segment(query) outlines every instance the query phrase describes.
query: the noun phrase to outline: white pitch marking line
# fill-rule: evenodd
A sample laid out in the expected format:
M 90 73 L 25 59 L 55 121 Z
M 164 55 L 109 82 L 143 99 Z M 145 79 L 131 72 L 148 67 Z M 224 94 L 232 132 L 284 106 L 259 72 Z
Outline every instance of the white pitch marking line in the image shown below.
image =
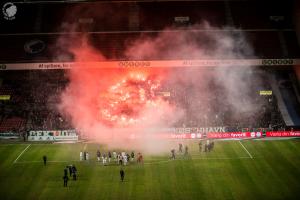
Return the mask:
M 253 158 L 253 157 L 243 144 L 242 145 L 241 141 L 239 141 L 240 144 L 247 153 L 252 160 Z
M 16 163 L 17 161 L 22 155 L 31 145 L 30 143 L 19 155 L 15 160 L 13 163 Z

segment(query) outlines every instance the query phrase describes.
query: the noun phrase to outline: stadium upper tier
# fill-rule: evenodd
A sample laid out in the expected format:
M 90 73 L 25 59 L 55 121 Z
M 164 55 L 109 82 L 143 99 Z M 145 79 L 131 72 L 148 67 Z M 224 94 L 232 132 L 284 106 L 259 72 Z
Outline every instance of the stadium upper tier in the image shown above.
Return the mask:
M 59 32 L 63 31 L 66 25 L 80 25 L 73 28 L 73 31 L 80 31 L 86 24 L 88 31 L 121 31 L 132 30 L 133 26 L 132 18 L 135 18 L 136 30 L 161 30 L 170 26 L 187 26 L 201 23 L 205 21 L 215 27 L 221 27 L 232 26 L 244 29 L 272 29 L 276 28 L 287 29 L 292 29 L 292 13 L 293 5 L 292 1 L 288 1 L 276 2 L 248 1 L 218 1 L 183 1 L 157 2 L 153 1 L 143 2 L 103 2 L 78 3 L 74 2 L 64 3 L 42 3 L 34 4 L 28 3 L 16 4 L 18 8 L 18 14 L 14 21 L 7 21 L 1 17 L 0 21 L 6 27 L 0 30 L 1 33 L 8 33 Z M 187 17 L 185 18 L 177 18 L 179 17 Z
M 293 6 L 292 1 L 285 1 L 281 4 L 269 6 L 269 2 L 253 1 L 187 1 L 165 2 L 110 2 L 74 3 L 60 3 L 16 4 L 18 8 L 17 17 L 13 20 L 7 20 L 0 18 L 1 27 L 0 32 L 0 62 L 21 62 L 71 61 L 75 58 L 68 51 L 68 42 L 62 42 L 73 38 L 72 43 L 80 43 L 79 37 L 86 36 L 93 47 L 101 52 L 107 59 L 120 60 L 129 59 L 124 52 L 137 38 L 154 38 L 167 28 L 170 38 L 178 34 L 178 31 L 188 31 L 201 39 L 201 35 L 213 32 L 224 32 L 224 34 L 240 31 L 247 42 L 252 46 L 254 53 L 245 57 L 250 58 L 254 57 L 263 58 L 294 58 L 299 57 L 300 51 L 292 22 L 292 12 Z M 182 55 L 179 59 L 190 59 L 189 55 Z M 152 61 L 161 57 L 152 57 Z M 199 46 L 204 43 L 199 39 Z M 166 55 L 163 59 L 170 59 Z
M 70 47 L 75 44 L 80 47 L 80 41 L 82 41 L 82 35 L 80 33 L 73 35 L 62 35 L 58 34 L 50 35 L 0 35 L 0 52 L 0 63 L 40 62 L 63 61 L 74 61 L 74 55 L 70 51 Z M 245 32 L 236 31 L 228 33 L 231 34 L 243 35 L 243 36 L 250 45 L 253 52 L 254 53 L 244 54 L 244 58 L 272 58 L 300 58 L 300 50 L 296 41 L 297 39 L 294 31 L 288 31 L 278 34 L 278 32 L 244 31 Z M 126 53 L 132 46 L 130 45 L 138 39 L 145 38 L 149 40 L 157 38 L 160 33 L 155 32 L 149 33 L 93 33 L 88 36 L 89 44 L 100 53 L 104 55 L 107 59 L 114 60 L 128 60 Z M 171 59 L 202 59 L 192 54 L 175 54 L 176 58 L 173 54 L 157 54 L 159 55 L 154 55 L 148 60 Z M 197 43 L 192 45 L 200 49 L 208 45 L 205 39 L 207 34 L 211 34 L 211 32 L 205 32 L 201 31 L 197 32 L 191 31 L 191 35 L 198 35 L 192 39 Z M 31 47 L 33 51 L 37 51 L 41 48 L 43 49 L 39 52 L 35 53 L 30 53 L 23 47 L 31 42 L 35 43 Z M 164 37 L 175 37 L 181 32 L 173 31 L 164 32 Z M 215 54 L 215 59 L 222 59 L 222 55 Z M 145 60 L 145 57 L 136 57 L 135 60 Z M 285 41 L 284 48 L 281 42 L 282 36 Z M 227 57 L 227 59 L 235 59 L 234 55 L 231 57 Z M 86 60 L 94 61 L 96 60 L 89 60 L 90 58 L 86 56 Z M 43 42 L 41 43 L 35 42 L 38 40 Z M 185 35 L 189 34 L 186 30 Z M 167 49 L 168 45 L 163 47 Z M 148 48 L 143 50 L 147 52 Z M 158 49 L 161 47 L 155 47 Z

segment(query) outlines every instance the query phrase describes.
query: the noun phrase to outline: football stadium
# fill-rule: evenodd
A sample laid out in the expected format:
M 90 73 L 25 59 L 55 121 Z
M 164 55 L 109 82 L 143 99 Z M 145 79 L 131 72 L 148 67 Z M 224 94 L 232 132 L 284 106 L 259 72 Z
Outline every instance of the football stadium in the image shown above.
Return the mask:
M 294 0 L 261 1 L 257 0 L 193 0 L 189 1 L 171 0 L 88 0 L 5 0 L 0 2 L 0 200 L 27 199 L 101 199 L 156 200 L 175 199 L 179 200 L 212 199 L 300 199 L 300 1 Z

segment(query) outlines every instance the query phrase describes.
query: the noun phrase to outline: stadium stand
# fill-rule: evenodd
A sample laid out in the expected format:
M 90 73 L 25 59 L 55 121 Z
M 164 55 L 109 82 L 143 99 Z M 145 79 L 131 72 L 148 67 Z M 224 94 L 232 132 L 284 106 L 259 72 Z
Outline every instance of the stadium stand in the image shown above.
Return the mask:
M 220 1 L 221 2 L 174 2 L 171 4 L 168 2 L 157 2 L 149 4 L 150 3 L 139 3 L 140 7 L 140 26 L 141 30 L 161 30 L 167 27 L 181 28 L 182 27 L 189 26 L 204 22 L 208 18 L 211 26 L 218 27 L 224 27 L 226 24 L 225 19 L 226 19 L 225 15 L 224 2 Z M 176 17 L 188 17 L 187 21 L 181 23 L 176 21 Z M 155 13 L 155 15 L 152 14 Z
M 27 36 L 6 36 L 0 35 L 0 42 L 4 45 L 1 45 L 0 49 L 2 53 L 0 57 L 1 62 L 7 63 L 12 62 L 33 62 L 62 61 L 58 55 L 53 51 L 55 48 L 60 50 L 60 55 L 66 50 L 66 46 L 60 46 L 58 47 L 55 40 L 59 35 Z M 292 58 L 299 56 L 299 47 L 293 42 L 296 36 L 295 32 L 283 32 L 288 52 L 288 55 L 284 55 L 281 46 L 277 32 L 271 32 L 249 31 L 244 33 L 247 39 L 248 39 L 256 54 L 255 56 L 261 58 L 283 58 L 287 57 Z M 123 53 L 127 45 L 141 34 L 137 33 L 96 33 L 90 35 L 90 41 L 96 49 L 99 49 L 108 59 L 119 60 L 125 59 Z M 33 39 L 40 39 L 46 43 L 46 49 L 40 53 L 34 54 L 29 54 L 24 51 L 24 44 Z M 143 33 L 143 37 L 152 37 L 159 34 L 155 32 L 151 33 Z M 65 52 L 66 56 L 64 56 L 65 61 L 72 61 L 72 56 Z M 198 36 L 200 39 L 203 33 L 199 32 Z M 169 36 L 178 34 L 175 32 L 170 34 Z M 253 56 L 249 55 L 249 58 L 254 58 Z M 185 58 L 177 58 L 181 60 Z M 12 39 L 14 42 L 11 44 Z
M 61 70 L 50 70 L 46 72 L 42 71 L 14 72 L 1 72 L 0 77 L 6 77 L 5 74 L 10 74 L 9 80 L 15 85 L 19 85 L 22 89 L 18 88 L 18 93 L 22 101 L 8 102 L 2 103 L 2 109 L 7 110 L 1 113 L 1 117 L 2 121 L 0 131 L 11 131 L 17 129 L 26 124 L 27 128 L 36 129 L 56 129 L 71 128 L 70 123 L 59 114 L 55 107 L 59 100 L 59 94 L 65 88 L 68 83 L 68 79 L 64 75 L 65 71 Z M 236 127 L 236 131 L 245 128 L 282 128 L 284 124 L 276 103 L 276 96 L 268 97 L 259 96 L 259 89 L 266 90 L 271 88 L 267 78 L 269 74 L 263 71 L 257 71 L 259 76 L 263 75 L 265 81 L 260 85 L 253 84 L 251 91 L 253 97 L 257 101 L 257 105 L 264 104 L 263 109 L 248 114 L 242 119 L 238 116 L 233 116 L 232 113 L 235 113 L 234 108 L 229 106 L 223 102 L 224 97 L 222 88 L 214 83 L 211 83 L 211 88 L 214 92 L 214 96 L 206 96 L 201 99 L 194 98 L 191 94 L 186 93 L 188 85 L 180 88 L 175 88 L 171 85 L 164 85 L 163 88 L 169 90 L 171 94 L 170 102 L 174 103 L 184 109 L 187 114 L 186 118 L 173 125 L 180 127 L 185 126 L 189 127 L 198 125 L 211 126 L 217 126 Z M 2 86 L 3 90 L 2 94 L 11 94 L 13 100 L 16 88 L 7 90 Z M 22 80 L 18 80 L 19 74 L 23 75 Z M 206 106 L 206 102 L 210 102 L 211 108 Z M 6 78 L 4 78 L 4 84 L 6 83 Z M 206 113 L 205 115 L 200 113 Z
M 291 14 L 286 10 L 293 5 L 288 3 L 282 8 L 280 4 L 276 10 L 269 8 L 268 3 L 243 1 L 231 1 L 226 7 L 226 3 L 221 1 L 182 2 L 137 2 L 139 9 L 136 11 L 139 17 L 138 21 L 137 30 L 130 31 L 129 23 L 129 18 L 123 18 L 113 17 L 109 13 L 105 15 L 93 12 L 87 12 L 93 8 L 105 9 L 108 12 L 115 11 L 122 15 L 130 16 L 130 8 L 132 4 L 126 2 L 117 4 L 111 3 L 100 3 L 95 2 L 80 4 L 86 11 L 80 12 L 77 8 L 80 3 L 36 4 L 37 5 L 21 4 L 19 10 L 26 13 L 11 23 L 4 19 L 0 19 L 0 23 L 4 25 L 6 29 L 1 29 L 0 41 L 2 45 L 0 49 L 2 53 L 0 57 L 1 62 L 29 62 L 50 61 L 57 60 L 61 61 L 62 58 L 53 53 L 53 49 L 57 48 L 56 39 L 62 35 L 62 32 L 70 31 L 79 33 L 88 31 L 91 37 L 91 42 L 96 48 L 101 50 L 108 59 L 124 59 L 123 51 L 126 46 L 128 40 L 132 40 L 142 33 L 139 31 L 147 31 L 142 34 L 146 36 L 156 35 L 158 31 L 168 27 L 181 30 L 186 28 L 197 29 L 203 29 L 203 26 L 192 26 L 206 21 L 213 27 L 217 27 L 221 28 L 233 26 L 240 29 L 246 35 L 246 39 L 250 41 L 256 53 L 256 56 L 262 58 L 272 58 L 295 57 L 299 56 L 299 46 L 295 43 L 296 35 L 291 23 Z M 24 51 L 24 46 L 28 41 L 38 39 L 42 41 L 46 44 L 46 48 L 41 52 L 34 54 L 29 54 Z M 68 61 L 73 59 L 71 54 L 63 57 Z M 72 10 L 72 14 L 70 17 L 65 10 Z M 288 52 L 283 52 L 282 45 L 285 45 Z M 177 24 L 175 17 L 179 18 Z M 278 27 L 275 23 L 282 24 Z M 71 16 L 81 16 L 75 18 Z M 230 7 L 229 11 L 225 8 Z M 283 37 L 279 36 L 282 32 Z M 110 20 L 106 19 L 110 16 Z M 23 6 L 26 7 L 23 11 Z
M 234 1 L 229 2 L 232 15 L 235 26 L 244 29 L 274 29 L 278 28 L 285 29 L 290 29 L 293 27 L 292 22 L 292 13 L 288 11 L 293 6 L 291 1 L 286 1 L 284 4 L 278 1 L 276 2 L 272 2 L 272 6 L 270 6 L 270 2 L 252 1 Z
M 41 29 L 42 32 L 53 32 L 70 31 L 70 29 L 73 31 L 111 31 L 128 30 L 128 18 L 121 16 L 128 16 L 129 8 L 128 3 L 121 3 L 115 4 L 107 3 L 102 3 L 100 4 L 95 2 L 93 3 L 89 3 L 83 4 L 79 3 L 67 4 L 51 4 L 44 6 L 47 9 L 43 9 L 43 21 Z M 72 11 L 72 14 L 68 13 L 64 12 L 68 10 Z M 100 10 L 106 10 L 101 14 Z M 115 16 L 114 12 L 119 13 Z M 55 15 L 52 14 L 55 13 Z
M 221 1 L 183 1 L 179 2 L 126 2 L 117 4 L 96 2 L 87 3 L 83 5 L 86 11 L 80 12 L 77 8 L 79 4 L 75 3 L 63 3 L 19 4 L 19 15 L 13 24 L 1 18 L 0 22 L 6 29 L 0 29 L 0 63 L 40 62 L 69 61 L 74 61 L 73 55 L 64 50 L 65 46 L 57 46 L 56 41 L 62 35 L 75 38 L 83 32 L 88 32 L 90 43 L 102 52 L 107 59 L 114 60 L 120 60 L 125 59 L 124 50 L 129 44 L 141 35 L 145 37 L 154 37 L 166 27 L 171 27 L 176 30 L 191 31 L 196 31 L 200 38 L 199 45 L 201 44 L 201 34 L 205 33 L 202 26 L 193 26 L 206 20 L 212 27 L 225 28 L 224 31 L 233 31 L 227 28 L 232 25 L 238 28 L 237 32 L 243 32 L 256 53 L 246 58 L 298 58 L 300 53 L 299 47 L 296 42 L 297 38 L 291 22 L 292 16 L 288 11 L 292 5 L 288 3 L 283 8 L 279 4 L 277 9 L 269 9 L 268 2 L 231 1 L 226 3 Z M 50 70 L 48 71 L 18 71 L 10 72 L 0 71 L 1 82 L 0 87 L 0 94 L 12 96 L 10 101 L 0 101 L 1 109 L 0 117 L 1 121 L 0 130 L 7 131 L 19 128 L 23 126 L 33 128 L 62 128 L 70 127 L 69 122 L 48 106 L 53 105 L 59 101 L 59 93 L 68 85 L 68 79 L 64 76 L 65 70 Z M 198 111 L 189 107 L 188 94 L 165 85 L 174 94 L 172 101 L 183 106 L 190 115 L 182 121 L 178 122 L 177 126 L 193 126 L 197 124 L 214 125 L 222 125 L 241 129 L 246 127 L 253 128 L 258 127 L 279 129 L 286 126 L 277 102 L 277 96 L 273 95 L 271 99 L 267 97 L 262 100 L 268 102 L 266 108 L 252 115 L 256 117 L 249 116 L 243 121 L 231 115 L 232 111 L 221 103 L 222 91 L 216 89 L 219 99 L 208 99 L 204 101 L 213 101 L 215 106 L 211 108 L 211 115 L 205 117 L 196 113 L 201 113 L 203 109 L 199 103 Z M 283 98 L 286 106 L 298 106 L 299 103 L 295 95 L 294 88 L 282 88 L 278 86 Z M 47 48 L 35 54 L 25 52 L 24 45 L 29 41 L 37 39 L 43 41 Z M 269 76 L 282 76 L 282 72 L 272 69 L 263 70 L 257 72 L 266 76 L 264 85 L 266 90 L 272 88 L 272 83 L 268 83 Z M 135 14 L 139 15 L 136 27 L 132 29 L 130 25 L 131 16 Z M 91 8 L 97 8 L 108 11 L 105 15 L 87 12 Z M 259 87 L 253 86 L 253 93 L 257 93 Z M 292 114 L 295 122 L 297 122 L 298 115 Z M 190 59 L 186 55 L 176 59 Z M 70 30 L 77 34 L 69 34 L 64 33 Z M 260 124 L 256 124 L 254 119 L 259 118 Z M 70 17 L 66 11 L 74 11 Z M 112 15 L 116 12 L 120 15 Z M 151 59 L 163 59 L 159 57 Z M 285 76 L 285 80 L 291 78 Z

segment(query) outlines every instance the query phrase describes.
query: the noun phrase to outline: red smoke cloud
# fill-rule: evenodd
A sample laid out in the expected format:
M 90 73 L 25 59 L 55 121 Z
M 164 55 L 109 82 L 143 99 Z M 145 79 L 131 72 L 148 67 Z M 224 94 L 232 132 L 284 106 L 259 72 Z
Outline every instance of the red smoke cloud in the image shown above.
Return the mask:
M 80 67 L 70 70 L 68 75 L 70 80 L 69 84 L 61 96 L 61 102 L 59 105 L 60 112 L 63 113 L 82 134 L 108 145 L 126 147 L 128 146 L 138 148 L 138 146 L 144 146 L 143 142 L 138 144 L 130 139 L 134 136 L 140 138 L 145 132 L 149 133 L 148 129 L 167 125 L 173 122 L 170 117 L 175 112 L 176 108 L 161 94 L 162 90 L 161 85 L 165 78 L 168 72 L 162 69 L 141 68 L 135 69 L 121 68 L 109 69 L 104 66 L 99 66 L 99 68 L 87 68 Z M 81 47 L 72 49 L 78 62 L 85 62 L 86 59 L 95 58 L 94 60 L 105 60 L 103 56 L 88 45 Z
M 146 150 L 153 152 L 160 152 L 169 148 L 164 141 L 154 139 L 153 135 L 160 134 L 157 130 L 163 127 L 174 126 L 174 122 L 181 121 L 180 125 L 189 119 L 202 119 L 198 116 L 212 117 L 216 115 L 211 111 L 214 106 L 213 101 L 218 94 L 222 101 L 219 107 L 233 107 L 237 111 L 231 114 L 242 118 L 245 113 L 250 113 L 254 110 L 259 110 L 261 106 L 252 100 L 249 90 L 249 85 L 260 80 L 251 75 L 252 69 L 244 66 L 237 71 L 230 68 L 206 69 L 185 69 L 169 71 L 165 69 L 141 68 L 122 68 L 108 69 L 100 65 L 98 70 L 94 65 L 93 68 L 72 68 L 68 73 L 70 82 L 61 96 L 61 102 L 58 106 L 59 112 L 71 121 L 74 127 L 80 130 L 82 134 L 109 146 L 122 148 L 127 147 Z M 254 54 L 241 31 L 223 31 L 205 24 L 190 27 L 191 31 L 175 31 L 171 29 L 162 30 L 158 35 L 149 37 L 142 35 L 135 40 L 126 42 L 127 47 L 122 54 L 129 60 L 178 59 L 230 59 L 241 58 Z M 64 59 L 63 55 L 74 56 L 75 62 L 106 61 L 105 56 L 90 44 L 87 35 L 74 34 L 68 38 L 60 37 L 53 51 L 57 57 Z M 182 108 L 178 105 L 174 105 L 165 97 L 161 96 L 159 92 L 171 92 L 163 88 L 164 83 L 174 89 L 178 97 L 188 103 Z M 211 31 L 193 31 L 193 28 L 206 29 Z M 214 85 L 218 85 L 222 92 L 217 93 Z M 198 126 L 204 126 L 203 122 L 195 121 Z M 142 139 L 139 140 L 130 140 L 134 137 Z M 96 46 L 102 46 L 98 42 Z

